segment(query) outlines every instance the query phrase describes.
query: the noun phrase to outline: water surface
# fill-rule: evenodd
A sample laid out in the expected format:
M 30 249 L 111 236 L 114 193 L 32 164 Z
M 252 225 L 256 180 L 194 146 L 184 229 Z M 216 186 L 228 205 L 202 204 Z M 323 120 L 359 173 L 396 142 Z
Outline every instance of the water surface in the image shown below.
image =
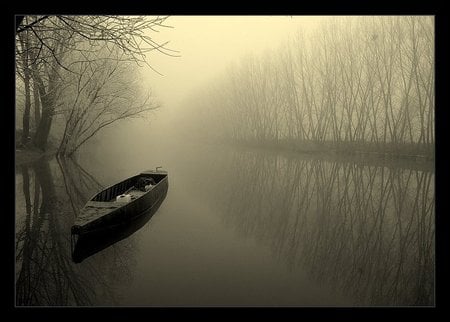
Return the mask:
M 434 170 L 429 168 L 405 168 L 370 162 L 354 162 L 319 158 L 309 155 L 278 153 L 189 142 L 173 145 L 150 140 L 142 146 L 127 145 L 127 150 L 99 148 L 81 154 L 77 161 L 52 158 L 29 165 L 16 168 L 16 305 L 221 306 L 349 306 L 434 305 Z M 129 237 L 89 257 L 79 264 L 72 262 L 70 248 L 70 228 L 80 209 L 95 192 L 126 177 L 161 164 L 169 173 L 169 190 L 160 208 L 143 227 Z

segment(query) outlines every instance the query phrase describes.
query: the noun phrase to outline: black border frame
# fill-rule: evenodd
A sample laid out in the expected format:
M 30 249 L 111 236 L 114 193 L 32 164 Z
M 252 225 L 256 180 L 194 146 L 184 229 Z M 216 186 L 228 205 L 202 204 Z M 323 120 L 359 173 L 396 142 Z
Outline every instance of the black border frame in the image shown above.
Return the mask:
M 304 3 L 253 3 L 248 4 L 225 2 L 218 3 L 208 2 L 193 4 L 191 1 L 177 4 L 170 2 L 144 2 L 140 5 L 132 5 L 128 2 L 114 3 L 98 3 L 96 8 L 92 2 L 82 0 L 74 2 L 58 2 L 58 7 L 38 1 L 32 3 L 18 2 L 3 10 L 2 29 L 6 34 L 2 41 L 7 47 L 2 51 L 6 56 L 3 61 L 4 70 L 2 74 L 8 94 L 5 106 L 6 114 L 2 118 L 2 130 L 6 132 L 6 146 L 7 182 L 15 187 L 14 169 L 15 165 L 15 100 L 14 53 L 15 15 L 30 13 L 46 13 L 97 14 L 114 13 L 118 14 L 223 15 L 409 15 L 434 15 L 436 31 L 436 98 L 435 119 L 436 141 L 435 168 L 436 222 L 436 298 L 434 307 L 406 307 L 340 308 L 328 307 L 309 308 L 130 308 L 126 307 L 114 308 L 65 308 L 57 307 L 15 308 L 14 257 L 15 189 L 6 189 L 7 185 L 3 185 L 3 195 L 8 201 L 8 210 L 4 213 L 6 232 L 2 234 L 2 244 L 6 252 L 7 261 L 3 278 L 7 280 L 2 289 L 6 294 L 2 307 L 8 315 L 12 313 L 14 318 L 77 319 L 87 314 L 89 318 L 112 319 L 121 320 L 142 317 L 146 319 L 178 317 L 182 318 L 206 316 L 217 318 L 232 316 L 264 317 L 276 319 L 282 319 L 285 314 L 296 319 L 324 319 L 336 321 L 360 320 L 403 319 L 416 318 L 422 320 L 440 320 L 447 316 L 447 303 L 446 294 L 449 287 L 447 280 L 449 269 L 448 263 L 450 239 L 449 234 L 448 206 L 446 188 L 450 166 L 446 154 L 446 131 L 449 125 L 448 111 L 449 107 L 447 93 L 450 88 L 445 76 L 450 75 L 448 60 L 450 57 L 448 49 L 449 17 L 445 9 L 444 1 L 422 1 L 402 3 L 395 3 L 391 1 L 319 1 Z

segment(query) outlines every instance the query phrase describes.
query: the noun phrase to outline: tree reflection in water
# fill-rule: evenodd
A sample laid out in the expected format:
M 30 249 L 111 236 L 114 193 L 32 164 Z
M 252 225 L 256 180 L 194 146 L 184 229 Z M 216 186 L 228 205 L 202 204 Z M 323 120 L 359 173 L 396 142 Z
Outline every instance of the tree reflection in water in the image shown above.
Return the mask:
M 223 196 L 223 203 L 226 214 L 223 219 L 245 235 L 255 237 L 263 243 L 269 243 L 275 255 L 285 259 L 292 267 L 300 265 L 317 281 L 328 285 L 354 299 L 356 305 L 434 305 L 434 172 L 372 165 L 364 165 L 346 162 L 334 162 L 265 155 L 254 152 L 236 153 L 230 168 L 223 173 L 234 173 L 232 185 L 218 186 L 223 190 L 213 193 L 218 196 Z
M 115 283 L 126 282 L 130 275 L 128 271 L 133 258 L 134 244 L 133 238 L 126 239 L 79 265 L 72 263 L 70 244 L 70 228 L 78 211 L 84 204 L 101 186 L 92 176 L 72 160 L 54 159 L 50 161 L 42 160 L 30 165 L 21 167 L 22 183 L 20 185 L 20 176 L 16 177 L 16 306 L 49 305 L 74 305 L 113 304 L 117 302 L 113 289 Z M 24 201 L 19 197 L 24 195 Z
M 271 247 L 273 254 L 289 265 L 293 271 L 307 271 L 312 279 L 352 299 L 356 305 L 434 305 L 434 203 L 434 171 L 419 167 L 401 168 L 384 164 L 300 158 L 248 151 L 236 151 L 232 153 L 214 155 L 220 162 L 206 158 L 195 163 L 203 175 L 193 175 L 191 184 L 197 188 L 195 193 L 216 203 L 216 211 L 224 211 L 223 221 L 241 233 Z M 86 259 L 80 264 L 72 263 L 70 248 L 70 228 L 78 210 L 102 185 L 75 163 L 69 160 L 52 160 L 39 162 L 18 169 L 16 189 L 16 305 L 108 305 L 120 302 L 115 291 L 129 282 L 131 267 L 135 266 L 136 237 L 132 236 Z

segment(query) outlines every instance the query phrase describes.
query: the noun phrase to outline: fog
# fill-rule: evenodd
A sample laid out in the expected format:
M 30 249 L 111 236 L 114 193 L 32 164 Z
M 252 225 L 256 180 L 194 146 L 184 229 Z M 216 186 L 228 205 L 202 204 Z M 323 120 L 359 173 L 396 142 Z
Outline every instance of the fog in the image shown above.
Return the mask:
M 143 88 L 150 90 L 155 99 L 161 107 L 144 119 L 127 120 L 101 133 L 90 145 L 95 146 L 104 138 L 113 138 L 116 148 L 112 148 L 118 152 L 125 149 L 135 136 L 145 133 L 148 137 L 160 142 L 166 142 L 180 139 L 179 127 L 185 127 L 187 122 L 196 122 L 196 116 L 187 102 L 193 95 L 200 94 L 216 80 L 221 78 L 232 66 L 237 64 L 250 55 L 258 56 L 284 45 L 299 31 L 309 34 L 322 22 L 330 17 L 324 16 L 170 16 L 166 22 L 167 28 L 159 29 L 159 33 L 151 32 L 147 33 L 158 43 L 167 43 L 165 47 L 175 51 L 169 56 L 156 51 L 147 54 L 147 65 L 143 65 L 138 69 Z
M 219 140 L 232 140 L 247 144 L 292 148 L 313 151 L 320 149 L 356 150 L 407 155 L 432 155 L 434 140 L 434 96 L 434 70 L 433 17 L 289 16 L 171 16 L 165 22 L 166 27 L 147 34 L 171 51 L 169 56 L 155 50 L 147 54 L 147 64 L 137 70 L 142 89 L 151 91 L 154 100 L 160 107 L 144 120 L 127 120 L 104 132 L 102 136 L 113 137 L 117 146 L 128 143 L 125 132 L 132 137 L 144 134 L 155 141 L 164 142 L 183 140 L 199 141 L 207 139 L 215 143 Z
M 156 52 L 148 55 L 148 63 L 164 76 L 160 76 L 147 67 L 142 71 L 144 77 L 164 104 L 171 109 L 175 109 L 192 90 L 208 83 L 214 76 L 224 72 L 227 67 L 250 54 L 258 54 L 266 50 L 278 47 L 290 37 L 299 29 L 310 30 L 325 17 L 305 16 L 171 16 L 165 23 L 173 28 L 162 29 L 157 35 L 152 32 L 151 36 L 161 42 L 169 41 L 166 47 L 180 52 L 177 58 L 166 56 Z
M 48 137 L 55 154 L 47 153 L 37 161 L 16 165 L 16 305 L 205 306 L 433 306 L 435 301 L 434 78 L 434 17 L 389 16 L 345 17 L 315 16 L 192 16 L 150 17 L 146 35 L 157 45 L 141 59 L 142 52 L 126 42 L 99 45 L 76 34 L 67 45 L 62 39 L 74 30 L 98 36 L 98 25 L 107 33 L 111 26 L 120 26 L 114 40 L 147 39 L 133 32 L 145 29 L 145 18 L 89 16 L 41 18 L 28 15 L 18 37 L 20 45 L 17 80 L 16 130 L 28 120 L 29 133 L 23 134 L 20 149 L 45 148 L 25 136 Z M 81 249 L 82 263 L 72 261 L 70 229 L 87 201 L 97 192 L 130 176 L 160 166 L 168 173 L 168 190 L 155 209 L 119 239 L 104 241 L 102 247 L 89 247 L 89 237 Z M 44 48 L 47 60 L 26 63 L 38 42 L 29 29 L 60 39 L 49 45 L 68 50 L 58 56 Z M 37 133 L 44 122 L 52 135 Z M 59 64 L 58 57 L 64 57 L 63 63 L 74 70 L 64 70 Z M 75 28 L 67 30 L 67 21 Z

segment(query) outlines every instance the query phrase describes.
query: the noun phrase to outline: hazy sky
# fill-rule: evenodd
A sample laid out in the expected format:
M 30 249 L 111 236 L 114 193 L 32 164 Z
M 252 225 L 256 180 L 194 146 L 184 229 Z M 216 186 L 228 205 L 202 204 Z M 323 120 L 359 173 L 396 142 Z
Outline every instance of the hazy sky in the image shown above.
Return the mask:
M 178 50 L 181 57 L 175 58 L 156 53 L 148 54 L 148 60 L 152 66 L 165 76 L 160 76 L 146 67 L 143 71 L 143 77 L 163 104 L 165 109 L 172 110 L 181 104 L 185 96 L 194 89 L 198 89 L 216 75 L 218 75 L 233 62 L 237 62 L 243 57 L 251 53 L 263 53 L 265 49 L 276 49 L 300 28 L 308 30 L 314 27 L 321 18 L 316 16 L 171 16 L 166 20 L 166 24 L 174 28 L 161 28 L 159 33 L 151 33 L 150 35 L 160 42 L 169 41 L 168 48 Z

